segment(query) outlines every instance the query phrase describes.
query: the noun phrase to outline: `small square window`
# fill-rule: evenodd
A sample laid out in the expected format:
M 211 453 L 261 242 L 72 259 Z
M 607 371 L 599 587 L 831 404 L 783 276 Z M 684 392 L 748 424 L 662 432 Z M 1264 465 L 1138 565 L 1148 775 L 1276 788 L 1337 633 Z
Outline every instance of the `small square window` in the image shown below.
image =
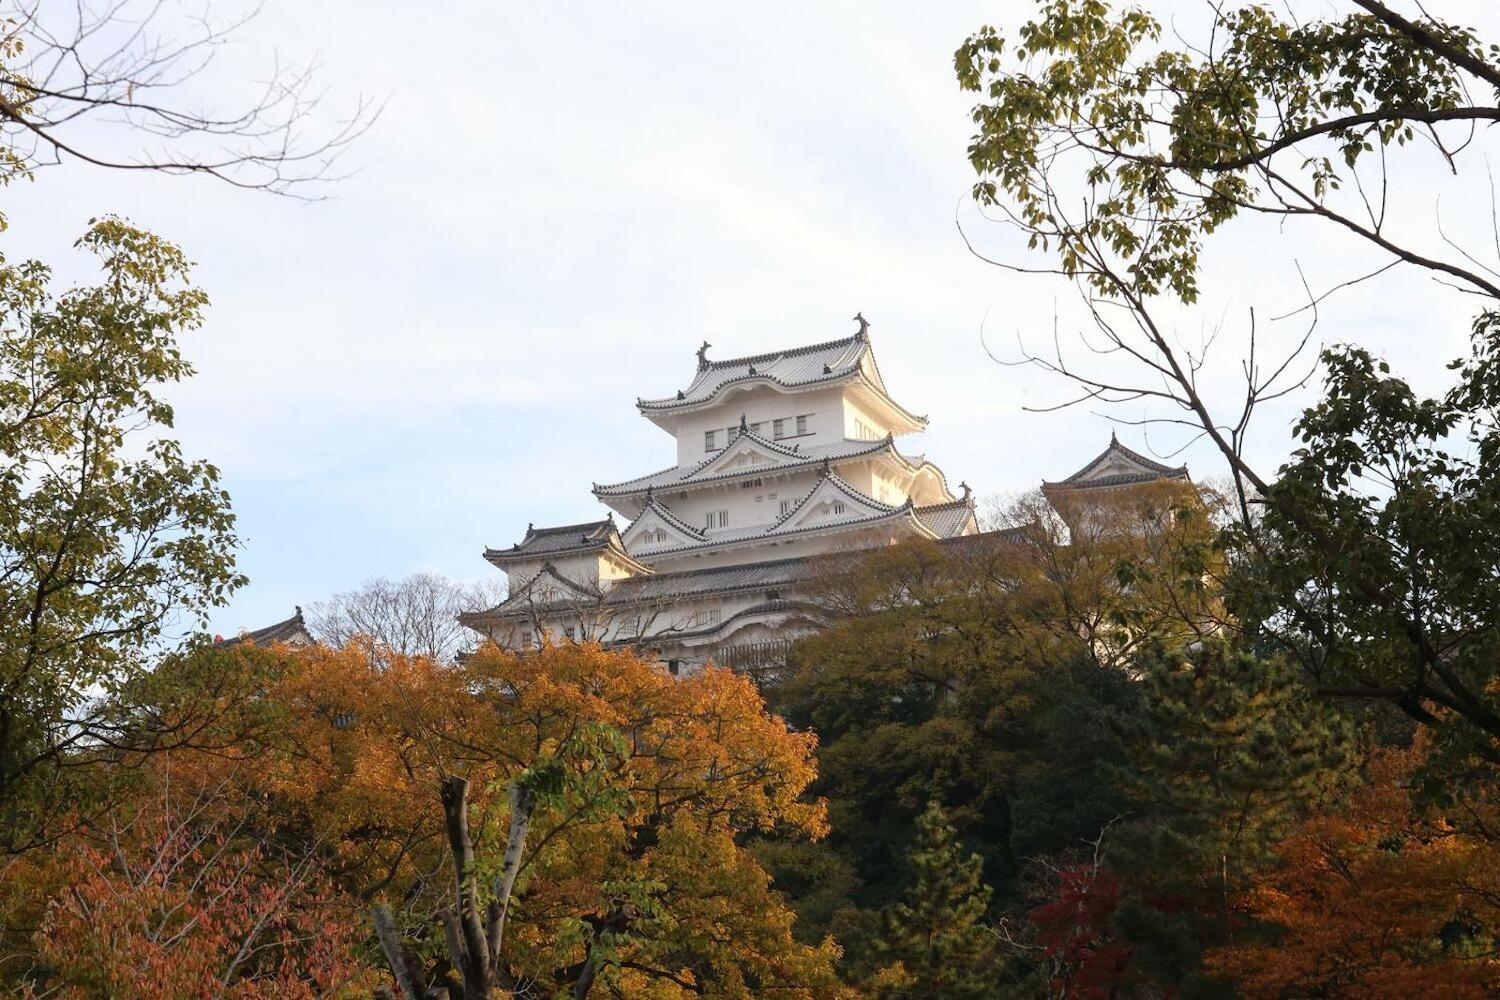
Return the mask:
M 832 512 L 836 515 L 845 513 L 846 508 L 845 504 L 840 501 L 835 501 L 832 506 Z
M 704 432 L 704 445 L 706 451 L 716 450 L 716 442 L 717 430 L 709 430 Z
M 789 500 L 782 500 L 780 503 L 780 513 L 784 515 L 790 512 L 793 503 Z

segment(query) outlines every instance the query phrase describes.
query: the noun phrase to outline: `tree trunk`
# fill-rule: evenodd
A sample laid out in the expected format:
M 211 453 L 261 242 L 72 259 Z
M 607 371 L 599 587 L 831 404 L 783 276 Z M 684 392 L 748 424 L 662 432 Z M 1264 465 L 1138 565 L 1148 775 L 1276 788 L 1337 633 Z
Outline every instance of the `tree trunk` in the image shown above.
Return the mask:
M 424 1000 L 423 985 L 398 934 L 389 907 L 381 903 L 371 908 L 371 917 L 379 940 L 402 995 L 402 1000 Z
M 512 782 L 509 789 L 511 811 L 509 835 L 501 872 L 494 883 L 487 938 L 492 968 L 498 969 L 503 941 L 504 927 L 535 804 L 535 793 L 517 782 Z
M 468 781 L 454 775 L 444 780 L 440 788 L 455 879 L 456 917 L 463 944 L 463 954 L 455 957 L 463 979 L 465 1000 L 484 1000 L 488 995 L 492 982 L 489 951 L 479 912 L 474 853 L 467 820 Z

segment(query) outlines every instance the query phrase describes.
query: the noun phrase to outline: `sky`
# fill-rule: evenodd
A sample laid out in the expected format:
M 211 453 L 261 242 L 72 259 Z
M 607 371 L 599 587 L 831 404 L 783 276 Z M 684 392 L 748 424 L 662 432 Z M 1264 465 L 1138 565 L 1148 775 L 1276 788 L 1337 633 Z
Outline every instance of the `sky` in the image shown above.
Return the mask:
M 80 264 L 69 246 L 95 215 L 118 212 L 184 246 L 212 303 L 205 326 L 185 343 L 198 375 L 171 391 L 185 452 L 218 464 L 238 516 L 240 568 L 251 581 L 209 624 L 223 635 L 267 624 L 371 577 L 430 571 L 469 581 L 493 576 L 481 551 L 517 541 L 527 526 L 602 518 L 589 487 L 671 465 L 672 441 L 635 411 L 635 398 L 668 396 L 690 380 L 701 340 L 721 359 L 845 336 L 863 312 L 888 386 L 899 402 L 931 418 L 930 430 L 907 443 L 983 494 L 1011 494 L 1069 474 L 1099 453 L 1114 428 L 1125 443 L 1209 476 L 1223 472 L 1217 456 L 1176 432 L 1110 424 L 1161 414 L 1136 406 L 1027 412 L 1067 397 L 1067 386 L 1035 369 L 997 364 L 1077 324 L 1071 287 L 995 268 L 968 252 L 958 225 L 988 254 L 1025 262 L 1027 249 L 968 203 L 971 98 L 954 83 L 952 51 L 982 23 L 1013 30 L 1028 3 L 574 4 L 269 0 L 195 86 L 205 104 L 231 105 L 273 64 L 315 60 L 328 97 L 313 130 L 365 95 L 384 101 L 382 116 L 342 161 L 352 173 L 311 203 L 239 190 L 208 180 L 56 167 L 4 195 L 12 227 L 0 239 L 5 254 Z M 1307 318 L 1268 322 L 1306 300 L 1302 289 L 1352 276 L 1379 259 L 1329 235 L 1247 222 L 1211 244 L 1202 303 L 1173 313 L 1174 331 L 1188 342 L 1222 327 L 1213 393 L 1232 400 L 1234 361 L 1254 311 L 1262 344 L 1295 344 Z M 1365 343 L 1427 390 L 1441 387 L 1444 362 L 1462 352 L 1473 303 L 1421 277 L 1392 272 L 1324 302 L 1313 341 Z M 1433 228 L 1480 247 L 1490 240 L 1488 180 L 1449 177 L 1435 154 L 1416 152 L 1393 183 L 1394 225 Z M 1256 460 L 1273 469 L 1291 447 L 1288 424 L 1302 395 L 1267 413 L 1250 446 Z M 1500 14 L 1478 0 L 1436 7 L 1500 38 Z M 1146 4 L 1188 30 L 1201 4 Z

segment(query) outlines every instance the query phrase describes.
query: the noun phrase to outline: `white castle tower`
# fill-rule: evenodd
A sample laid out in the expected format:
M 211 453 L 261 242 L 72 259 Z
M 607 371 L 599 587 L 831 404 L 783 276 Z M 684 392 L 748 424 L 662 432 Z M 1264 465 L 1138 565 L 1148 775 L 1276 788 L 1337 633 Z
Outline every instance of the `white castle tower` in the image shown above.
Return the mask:
M 462 617 L 466 625 L 510 648 L 530 648 L 547 635 L 554 642 L 586 640 L 637 645 L 677 670 L 712 660 L 734 666 L 771 666 L 792 639 L 817 626 L 796 591 L 811 573 L 810 556 L 884 545 L 912 536 L 943 539 L 977 533 L 973 499 L 966 485 L 956 497 L 937 465 L 898 449 L 897 438 L 923 430 L 928 421 L 898 404 L 888 393 L 872 349 L 866 320 L 857 315 L 858 332 L 844 339 L 723 361 L 709 360 L 707 343 L 698 349 L 696 373 L 686 388 L 662 399 L 638 400 L 639 412 L 676 439 L 674 465 L 621 483 L 594 486 L 594 495 L 625 520 L 621 529 L 613 519 L 549 528 L 529 527 L 523 539 L 507 549 L 486 550 L 485 559 L 508 573 L 509 597 L 496 608 Z

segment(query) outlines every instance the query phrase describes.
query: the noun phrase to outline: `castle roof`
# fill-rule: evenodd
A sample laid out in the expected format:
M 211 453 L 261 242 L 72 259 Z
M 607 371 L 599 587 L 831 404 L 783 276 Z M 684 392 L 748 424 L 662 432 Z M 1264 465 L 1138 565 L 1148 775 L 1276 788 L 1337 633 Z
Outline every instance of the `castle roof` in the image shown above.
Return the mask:
M 1188 475 L 1186 466 L 1169 466 L 1155 461 L 1121 444 L 1112 432 L 1109 446 L 1094 459 L 1069 477 L 1059 482 L 1043 481 L 1043 491 L 1049 493 L 1124 486 L 1163 480 L 1187 479 Z
M 782 592 L 814 578 L 833 560 L 857 559 L 870 553 L 866 550 L 794 557 L 747 564 L 648 574 L 619 580 L 610 589 L 593 595 L 600 607 L 618 609 L 707 596 L 721 596 L 762 590 L 779 592 L 775 600 L 788 599 Z M 460 620 L 473 628 L 490 620 L 512 618 L 524 613 L 575 610 L 577 602 L 559 601 L 543 606 L 522 606 L 525 602 L 512 596 L 491 610 L 461 614 Z M 1007 544 L 1019 536 L 1020 528 L 936 539 L 941 546 L 970 546 L 996 542 Z
M 484 558 L 492 564 L 498 566 L 541 559 L 550 560 L 555 558 L 609 552 L 616 557 L 634 564 L 620 540 L 620 534 L 611 516 L 599 521 L 541 528 L 529 525 L 523 540 L 506 549 L 485 549 Z
M 254 630 L 245 631 L 232 638 L 215 640 L 215 645 L 220 646 L 250 645 L 257 646 L 266 646 L 276 643 L 283 643 L 293 646 L 313 645 L 314 639 L 306 627 L 301 607 L 297 606 L 293 616 L 280 622 Z
M 779 457 L 779 461 L 722 469 L 716 466 L 726 449 L 722 449 L 695 465 L 675 466 L 619 483 L 594 486 L 593 493 L 600 498 L 633 496 L 652 490 L 663 490 L 728 481 L 743 477 L 782 473 L 816 465 L 826 460 L 841 461 L 868 456 L 888 450 L 908 465 L 918 467 L 922 461 L 899 454 L 891 437 L 873 440 L 849 439 L 802 448 L 796 445 L 788 445 L 747 430 L 741 433 L 741 438 L 759 445 Z
M 926 426 L 927 418 L 912 413 L 890 399 L 874 358 L 864 319 L 857 316 L 861 328 L 853 336 L 809 345 L 718 361 L 707 360 L 707 342 L 700 348 L 698 368 L 690 384 L 673 396 L 659 399 L 638 399 L 637 408 L 649 416 L 696 408 L 714 402 L 733 389 L 764 385 L 786 392 L 798 392 L 860 379 L 866 382 L 870 391 L 914 427 Z
M 977 527 L 974 511 L 974 505 L 972 499 L 960 498 L 951 502 L 915 507 L 914 512 L 918 520 L 937 538 L 942 539 L 957 537 L 964 534 L 972 527 Z

